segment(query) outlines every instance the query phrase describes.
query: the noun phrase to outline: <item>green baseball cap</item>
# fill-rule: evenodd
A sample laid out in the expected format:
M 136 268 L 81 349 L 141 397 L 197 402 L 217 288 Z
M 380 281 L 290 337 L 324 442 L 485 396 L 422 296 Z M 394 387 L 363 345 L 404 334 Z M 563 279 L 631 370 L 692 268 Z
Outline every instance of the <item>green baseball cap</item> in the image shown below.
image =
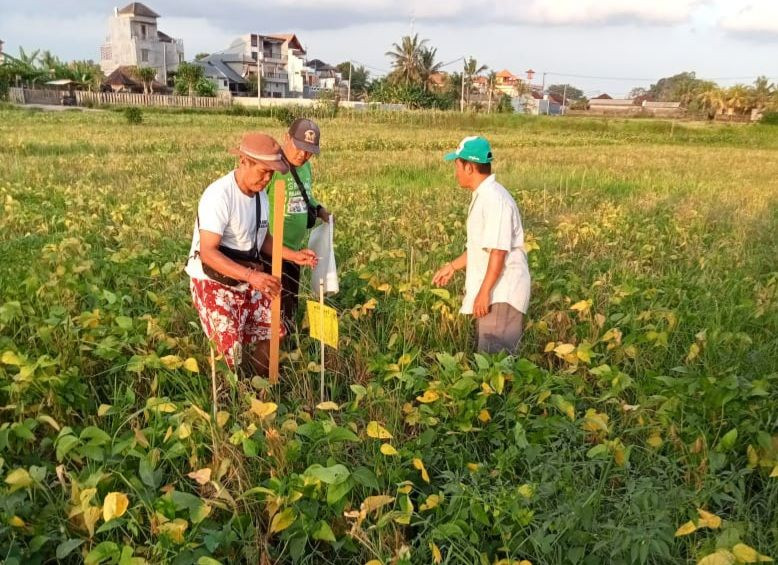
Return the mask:
M 456 150 L 445 155 L 443 160 L 450 161 L 457 159 L 461 159 L 477 163 L 490 163 L 493 159 L 491 148 L 489 143 L 484 137 L 478 136 L 468 136 L 463 139 Z

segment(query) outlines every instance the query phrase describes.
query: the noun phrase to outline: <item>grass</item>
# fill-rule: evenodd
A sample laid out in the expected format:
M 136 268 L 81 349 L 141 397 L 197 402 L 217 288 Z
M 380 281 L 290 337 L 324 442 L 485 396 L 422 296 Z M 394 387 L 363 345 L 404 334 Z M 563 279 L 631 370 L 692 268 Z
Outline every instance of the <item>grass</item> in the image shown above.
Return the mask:
M 339 410 L 318 409 L 317 347 L 304 333 L 290 342 L 281 385 L 233 381 L 219 362 L 219 418 L 213 419 L 207 345 L 196 321 L 183 271 L 197 202 L 203 188 L 234 165 L 227 151 L 245 130 L 261 129 L 280 137 L 284 127 L 273 118 L 145 110 L 143 124 L 129 126 L 120 112 L 35 113 L 3 107 L 0 111 L 0 250 L 0 401 L 3 417 L 0 427 L 0 553 L 8 564 L 26 561 L 151 562 L 412 563 L 420 562 L 645 563 L 694 562 L 718 551 L 743 558 L 742 544 L 778 557 L 778 435 L 778 315 L 775 243 L 778 239 L 778 130 L 760 126 L 440 114 L 348 114 L 321 119 L 324 151 L 314 164 L 316 196 L 335 212 L 341 292 L 330 300 L 340 313 L 341 349 L 327 352 L 328 396 Z M 471 322 L 457 315 L 462 276 L 447 293 L 431 291 L 431 273 L 463 248 L 467 196 L 440 155 L 471 132 L 487 134 L 495 147 L 497 176 L 518 200 L 530 244 L 533 296 L 521 361 L 473 355 Z M 128 510 L 103 521 L 110 492 L 128 497 Z M 380 440 L 368 423 L 377 422 L 393 437 Z M 202 485 L 188 473 L 205 469 L 212 474 Z M 695 532 L 676 537 L 677 528 L 691 519 Z M 394 446 L 396 456 L 381 453 L 381 444 Z

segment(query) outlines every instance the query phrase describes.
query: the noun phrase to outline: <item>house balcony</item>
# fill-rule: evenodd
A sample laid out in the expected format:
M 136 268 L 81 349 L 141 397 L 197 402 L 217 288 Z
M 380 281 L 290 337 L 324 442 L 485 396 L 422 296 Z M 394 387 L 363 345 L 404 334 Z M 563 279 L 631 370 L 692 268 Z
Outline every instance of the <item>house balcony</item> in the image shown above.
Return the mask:
M 262 76 L 262 80 L 270 82 L 277 82 L 288 83 L 288 74 L 284 73 L 269 72 L 265 72 Z

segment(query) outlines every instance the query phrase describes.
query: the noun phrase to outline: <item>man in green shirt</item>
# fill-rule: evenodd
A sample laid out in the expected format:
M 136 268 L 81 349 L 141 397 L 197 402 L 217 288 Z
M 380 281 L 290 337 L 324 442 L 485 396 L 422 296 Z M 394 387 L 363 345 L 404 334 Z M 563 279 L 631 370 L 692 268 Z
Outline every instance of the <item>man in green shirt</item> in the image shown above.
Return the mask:
M 320 129 L 312 120 L 301 118 L 293 122 L 283 139 L 282 149 L 290 170 L 286 174 L 276 173 L 269 184 L 268 196 L 270 201 L 270 233 L 274 232 L 273 204 L 275 199 L 274 182 L 280 179 L 285 181 L 285 208 L 283 241 L 285 246 L 297 251 L 302 248 L 310 226 L 308 209 L 311 208 L 311 222 L 317 218 L 329 223 L 331 214 L 315 198 L 312 191 L 312 175 L 310 159 L 312 155 L 320 153 Z M 282 313 L 285 323 L 290 331 L 294 328 L 298 303 L 300 267 L 289 261 L 284 261 L 282 275 Z

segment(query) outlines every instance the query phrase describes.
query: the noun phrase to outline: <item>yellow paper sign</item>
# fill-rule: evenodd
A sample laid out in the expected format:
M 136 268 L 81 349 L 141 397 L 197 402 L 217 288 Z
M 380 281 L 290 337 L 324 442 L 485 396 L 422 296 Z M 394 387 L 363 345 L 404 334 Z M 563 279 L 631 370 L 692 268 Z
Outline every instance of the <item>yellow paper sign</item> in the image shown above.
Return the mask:
M 315 301 L 309 300 L 307 303 L 307 311 L 310 330 L 310 335 L 314 338 L 322 341 L 326 344 L 336 349 L 338 348 L 338 324 L 337 313 L 335 309 L 325 306 Z

